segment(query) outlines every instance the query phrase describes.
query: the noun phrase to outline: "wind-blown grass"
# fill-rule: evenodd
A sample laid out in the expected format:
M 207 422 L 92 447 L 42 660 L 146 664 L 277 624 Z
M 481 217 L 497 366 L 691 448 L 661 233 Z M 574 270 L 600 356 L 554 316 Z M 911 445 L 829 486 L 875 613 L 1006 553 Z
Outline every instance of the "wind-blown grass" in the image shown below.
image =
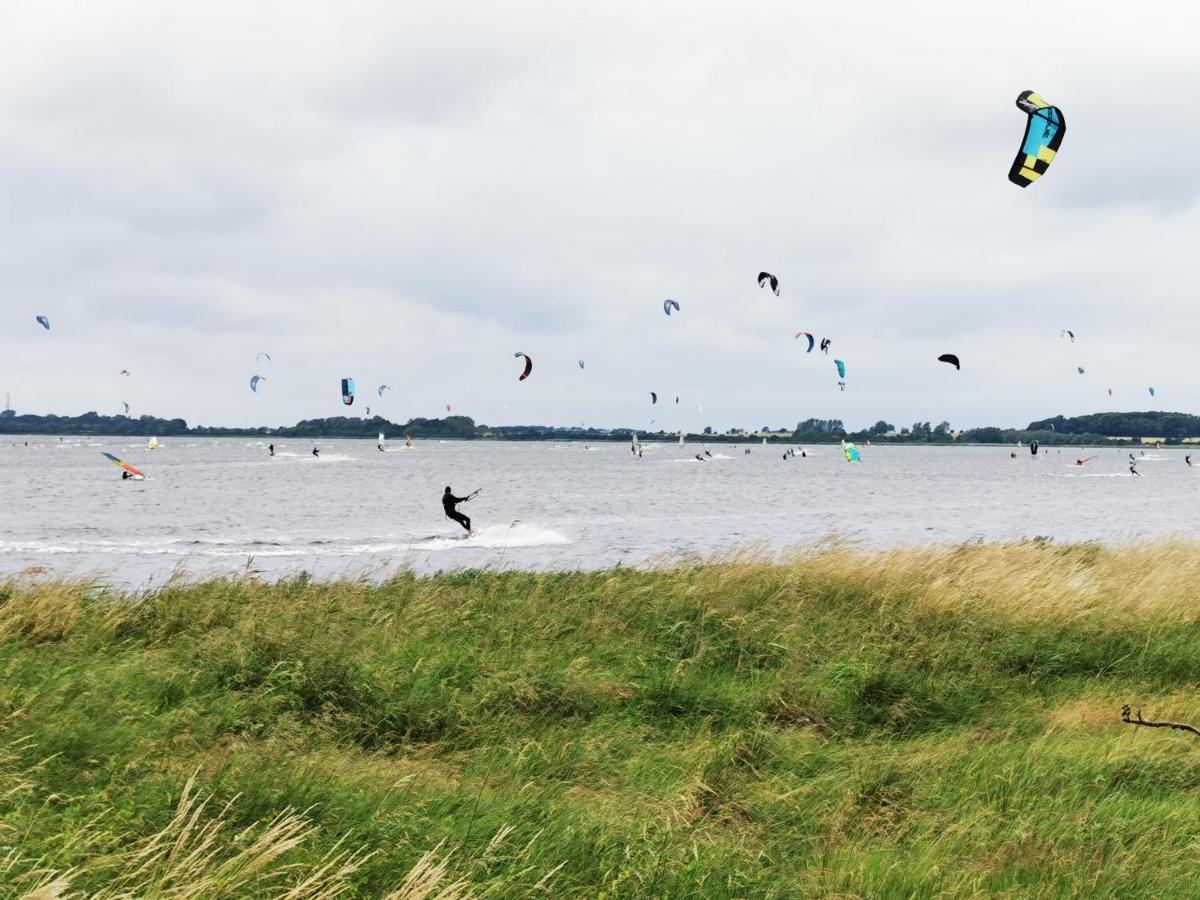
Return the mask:
M 1184 733 L 1136 729 L 1119 721 L 1122 702 L 1174 720 L 1200 721 L 1200 546 L 1179 542 L 1114 549 L 1032 543 L 870 553 L 835 547 L 780 565 L 738 560 L 661 570 L 576 573 L 467 572 L 424 578 L 403 574 L 384 583 L 229 580 L 174 585 L 134 598 L 83 583 L 14 581 L 0 588 L 0 895 L 43 897 L 807 896 L 1043 895 L 1194 896 L 1200 829 L 1200 742 Z

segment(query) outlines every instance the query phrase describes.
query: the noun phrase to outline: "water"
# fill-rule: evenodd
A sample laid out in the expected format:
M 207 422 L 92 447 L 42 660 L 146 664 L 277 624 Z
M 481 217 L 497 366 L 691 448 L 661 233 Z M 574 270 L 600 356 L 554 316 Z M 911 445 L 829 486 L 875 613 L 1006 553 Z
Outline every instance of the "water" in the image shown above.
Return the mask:
M 702 463 L 692 458 L 702 445 L 646 444 L 644 459 L 633 458 L 627 445 L 422 441 L 409 451 L 396 444 L 381 454 L 370 441 L 320 441 L 320 459 L 310 456 L 312 441 L 278 441 L 276 458 L 268 458 L 266 440 L 164 438 L 156 451 L 127 439 L 40 437 L 0 443 L 0 576 L 39 568 L 62 575 L 98 575 L 114 583 L 138 587 L 162 582 L 178 570 L 191 575 L 251 571 L 273 578 L 307 570 L 321 576 L 378 576 L 403 566 L 423 572 L 463 567 L 580 568 L 635 565 L 750 546 L 773 553 L 835 537 L 867 547 L 1048 537 L 1058 540 L 1115 542 L 1170 533 L 1195 536 L 1200 525 L 1200 449 L 1195 470 L 1184 465 L 1184 450 L 1146 450 L 1136 478 L 1128 473 L 1126 449 L 1104 449 L 1081 470 L 1073 466 L 1079 448 L 1044 449 L 1039 457 L 988 447 L 864 447 L 862 465 L 847 465 L 837 446 L 808 447 L 808 458 L 781 459 L 783 446 L 711 446 L 714 458 Z M 448 484 L 461 496 L 482 485 L 481 495 L 463 507 L 481 533 L 471 540 L 441 515 L 440 494 Z M 147 481 L 121 481 L 119 471 L 100 455 L 105 449 L 146 471 Z

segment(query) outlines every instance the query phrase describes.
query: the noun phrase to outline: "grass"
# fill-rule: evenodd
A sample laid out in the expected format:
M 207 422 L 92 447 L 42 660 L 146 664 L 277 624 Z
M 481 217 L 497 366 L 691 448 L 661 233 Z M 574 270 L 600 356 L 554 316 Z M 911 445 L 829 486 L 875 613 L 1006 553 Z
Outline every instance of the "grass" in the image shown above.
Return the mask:
M 835 547 L 780 565 L 735 559 L 663 570 L 578 573 L 465 572 L 425 578 L 404 574 L 384 583 L 228 580 L 170 586 L 132 598 L 94 584 L 23 580 L 0 584 L 0 897 L 619 897 L 1200 896 L 1200 742 L 1186 734 L 1121 724 L 1123 702 L 1157 717 L 1200 722 L 1200 546 L 1179 542 L 1111 549 L 1032 543 L 870 553 Z

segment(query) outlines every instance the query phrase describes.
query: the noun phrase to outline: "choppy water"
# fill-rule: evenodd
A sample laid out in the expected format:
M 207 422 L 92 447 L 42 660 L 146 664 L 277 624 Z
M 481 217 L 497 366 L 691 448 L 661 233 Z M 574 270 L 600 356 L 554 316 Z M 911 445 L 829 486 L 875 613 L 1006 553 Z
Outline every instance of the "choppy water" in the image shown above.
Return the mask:
M 530 568 L 601 567 L 728 551 L 745 544 L 781 551 L 834 536 L 870 547 L 1035 537 L 1112 541 L 1171 533 L 1195 535 L 1200 528 L 1200 449 L 1190 469 L 1181 450 L 1146 450 L 1136 478 L 1128 473 L 1126 449 L 1104 449 L 1082 470 L 1073 466 L 1078 447 L 1010 459 L 1008 447 L 864 447 L 862 465 L 847 465 L 836 445 L 806 448 L 809 458 L 781 459 L 784 446 L 710 447 L 714 457 L 702 463 L 692 457 L 703 445 L 646 445 L 643 459 L 633 458 L 626 443 L 603 445 L 426 441 L 380 453 L 367 441 L 318 441 L 321 457 L 311 457 L 312 441 L 281 441 L 272 460 L 263 441 L 248 439 L 164 439 L 155 452 L 127 439 L 41 437 L 0 442 L 0 576 L 40 567 L 57 574 L 92 575 L 135 587 L 161 582 L 178 570 L 197 575 L 250 569 L 272 577 L 308 570 L 323 576 L 378 574 L 404 565 L 420 571 L 485 565 Z M 461 495 L 482 486 L 481 495 L 462 509 L 475 520 L 480 535 L 465 541 L 458 526 L 443 518 L 439 498 L 445 484 Z M 121 481 L 119 471 L 99 455 L 106 449 L 146 471 L 147 481 Z

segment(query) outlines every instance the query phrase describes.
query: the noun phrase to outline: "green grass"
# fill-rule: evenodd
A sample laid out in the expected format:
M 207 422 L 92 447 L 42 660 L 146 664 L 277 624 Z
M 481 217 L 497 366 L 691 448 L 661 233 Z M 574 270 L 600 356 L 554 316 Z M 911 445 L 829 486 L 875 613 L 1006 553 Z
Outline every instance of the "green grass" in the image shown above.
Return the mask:
M 617 897 L 1200 896 L 1200 741 L 1184 733 L 1125 726 L 1118 715 L 1125 701 L 1153 716 L 1200 722 L 1200 548 L 1182 542 L 1111 550 L 1032 543 L 869 554 L 835 548 L 781 565 L 734 560 L 665 570 L 554 574 L 472 572 L 370 583 L 234 580 L 172 585 L 135 599 L 88 584 L 22 580 L 0 585 L 0 896 L 277 897 Z

